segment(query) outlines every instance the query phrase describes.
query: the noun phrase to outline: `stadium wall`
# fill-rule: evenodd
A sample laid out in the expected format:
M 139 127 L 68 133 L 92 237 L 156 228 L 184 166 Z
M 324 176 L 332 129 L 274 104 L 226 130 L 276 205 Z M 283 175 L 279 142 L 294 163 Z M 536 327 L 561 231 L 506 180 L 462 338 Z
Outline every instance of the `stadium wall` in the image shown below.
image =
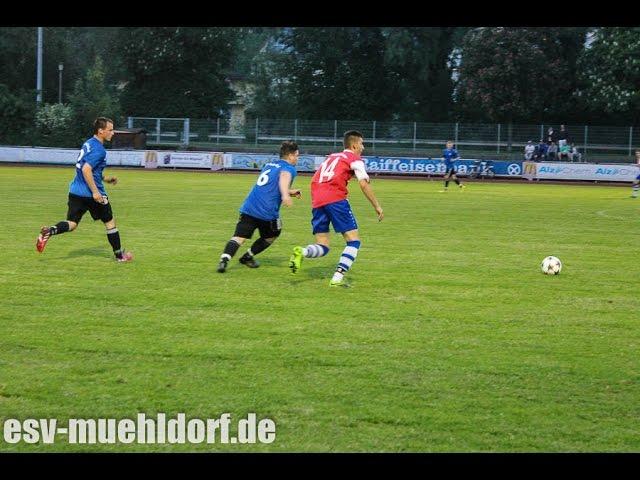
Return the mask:
M 273 155 L 255 153 L 148 150 L 108 150 L 107 164 L 111 166 L 124 166 L 150 168 L 186 168 L 216 170 L 260 170 L 264 164 L 278 159 L 278 155 Z M 485 170 L 490 163 L 494 176 L 506 178 L 525 178 L 531 180 L 580 180 L 610 182 L 632 182 L 640 171 L 640 166 L 633 164 L 606 164 L 534 162 L 483 161 Z M 364 160 L 368 171 L 372 173 L 417 176 L 442 176 L 445 172 L 444 162 L 440 159 L 427 158 L 365 156 Z M 78 153 L 77 149 L 43 148 L 0 146 L 0 162 L 39 164 L 75 164 Z M 316 170 L 325 157 L 321 156 L 300 155 L 297 169 L 302 172 L 312 172 Z M 463 177 L 470 173 L 472 166 L 478 165 L 479 160 L 465 159 L 457 162 L 459 175 Z M 479 175 L 488 174 L 486 170 Z

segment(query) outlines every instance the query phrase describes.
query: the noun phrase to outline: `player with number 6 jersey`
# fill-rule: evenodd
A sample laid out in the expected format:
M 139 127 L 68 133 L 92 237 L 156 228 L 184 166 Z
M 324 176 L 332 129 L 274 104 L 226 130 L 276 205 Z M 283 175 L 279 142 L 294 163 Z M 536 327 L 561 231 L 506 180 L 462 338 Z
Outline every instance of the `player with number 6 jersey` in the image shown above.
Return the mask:
M 282 226 L 279 211 L 282 203 L 289 208 L 292 204 L 291 195 L 300 198 L 300 190 L 290 188 L 294 179 L 297 174 L 295 166 L 298 160 L 299 152 L 298 145 L 292 141 L 283 141 L 280 150 L 280 160 L 276 162 L 270 162 L 264 165 L 254 186 L 240 208 L 240 217 L 233 237 L 228 241 L 220 258 L 217 271 L 223 274 L 227 269 L 228 263 L 243 243 L 252 236 L 256 228 L 261 235 L 238 261 L 250 268 L 256 268 L 260 265 L 253 257 L 268 248 L 276 239 L 280 235 Z
M 341 152 L 331 154 L 327 157 L 313 176 L 311 184 L 312 208 L 312 229 L 316 242 L 305 247 L 298 246 L 294 247 L 289 266 L 293 275 L 299 271 L 303 258 L 316 258 L 324 256 L 329 252 L 330 238 L 330 224 L 333 225 L 334 231 L 342 234 L 346 244 L 332 278 L 329 286 L 347 286 L 344 280 L 344 275 L 351 267 L 357 256 L 361 243 L 359 238 L 357 222 L 347 199 L 348 194 L 347 185 L 351 178 L 356 177 L 364 194 L 374 208 L 379 221 L 383 220 L 383 211 L 370 185 L 370 180 L 360 153 L 364 152 L 363 137 L 360 132 L 352 130 L 345 133 L 344 138 L 345 149 Z

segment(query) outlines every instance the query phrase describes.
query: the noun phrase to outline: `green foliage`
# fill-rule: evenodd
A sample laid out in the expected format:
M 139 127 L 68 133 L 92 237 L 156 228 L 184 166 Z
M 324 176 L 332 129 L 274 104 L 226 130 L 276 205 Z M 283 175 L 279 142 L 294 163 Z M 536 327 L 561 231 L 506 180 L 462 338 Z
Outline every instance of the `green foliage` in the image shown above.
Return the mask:
M 327 119 L 334 118 L 385 119 L 439 121 L 449 119 L 452 89 L 451 70 L 447 64 L 448 56 L 464 28 L 369 28 L 303 28 L 283 29 L 257 57 L 252 79 L 257 85 L 254 106 L 250 113 L 256 116 L 272 118 L 306 118 Z
M 254 117 L 271 118 L 296 118 L 299 114 L 295 95 L 291 89 L 289 65 L 288 53 L 276 44 L 277 36 L 265 41 L 265 48 L 255 56 L 250 80 L 255 86 L 255 92 L 251 106 L 247 111 L 247 115 Z
M 227 80 L 231 73 L 248 77 L 256 89 L 247 113 L 251 116 L 289 118 L 389 120 L 436 122 L 457 120 L 483 122 L 630 124 L 640 122 L 640 27 L 605 27 L 595 29 L 589 47 L 585 49 L 585 27 L 492 27 L 469 29 L 465 27 L 275 27 L 133 27 L 44 27 L 43 101 L 50 104 L 58 100 L 58 63 L 63 63 L 63 101 L 68 104 L 79 80 L 84 83 L 96 57 L 102 60 L 102 83 L 113 98 L 121 90 L 122 111 L 128 115 L 203 118 L 215 118 L 223 114 L 234 97 Z M 0 81 L 13 96 L 22 97 L 24 88 L 35 88 L 37 27 L 0 27 L 0 64 L 11 67 L 0 69 Z M 88 104 L 76 101 L 74 111 L 86 111 Z M 93 114 L 88 114 L 75 122 L 83 123 Z
M 118 44 L 128 75 L 122 98 L 122 105 L 128 115 L 141 116 L 215 118 L 234 96 L 226 81 L 226 75 L 233 62 L 238 35 L 236 29 L 204 27 L 151 27 L 125 29 L 121 32 Z
M 0 66 L 0 84 L 4 84 L 10 92 L 16 92 L 27 87 L 36 88 L 36 61 L 37 27 L 2 27 L 0 30 Z
M 288 105 L 294 104 L 293 112 L 297 118 L 321 119 L 333 118 L 352 119 L 390 119 L 394 110 L 391 99 L 396 99 L 396 89 L 391 72 L 385 68 L 384 59 L 385 39 L 381 28 L 371 27 L 308 28 L 300 27 L 283 30 L 276 46 L 281 53 L 273 67 L 274 77 L 261 85 L 260 95 L 274 89 L 270 100 L 256 103 L 261 107 L 261 114 L 282 99 L 290 98 Z
M 397 99 L 384 97 L 381 101 L 395 101 L 394 110 L 397 120 L 435 122 L 449 120 L 453 105 L 452 93 L 453 89 L 452 70 L 448 60 L 456 41 L 467 29 L 450 27 L 410 27 L 406 28 L 385 28 L 386 43 L 385 52 L 385 64 L 390 71 L 398 90 Z
M 72 147 L 74 136 L 74 121 L 76 116 L 74 110 L 70 105 L 59 104 L 46 104 L 39 108 L 36 112 L 35 120 L 37 139 L 38 144 L 51 147 Z
M 0 83 L 0 144 L 12 144 L 16 143 L 24 145 L 29 144 L 33 124 L 35 105 L 35 91 L 31 97 L 28 92 L 23 92 L 17 95 L 12 94 L 6 85 Z
M 525 123 L 542 121 L 557 116 L 566 118 L 576 112 L 576 106 L 571 94 L 576 88 L 577 72 L 575 66 L 579 49 L 577 45 L 584 41 L 585 29 L 480 27 L 466 33 L 461 48 L 461 62 L 456 90 L 456 103 L 459 110 L 467 118 L 480 119 L 485 121 L 502 122 L 520 121 Z
M 120 57 L 114 49 L 113 41 L 119 29 L 125 27 L 43 27 L 43 103 L 52 103 L 58 101 L 59 81 L 58 64 L 63 63 L 62 81 L 64 102 L 77 80 L 85 75 L 97 55 L 104 59 L 107 82 L 111 84 L 126 76 L 121 64 Z M 36 85 L 37 39 L 37 27 L 2 27 L 0 31 L 0 65 L 11 65 L 11 68 L 0 68 L 0 83 L 5 83 L 12 93 L 27 87 L 35 89 Z
M 256 27 L 243 27 L 238 30 L 238 42 L 234 57 L 235 57 L 234 64 L 232 69 L 233 73 L 245 76 L 251 75 L 255 67 L 255 59 L 260 55 L 263 48 L 271 39 L 278 36 L 282 28 Z
M 294 90 L 297 96 L 297 101 L 303 117 L 310 118 L 373 119 L 380 120 L 390 119 L 395 108 L 388 99 L 395 100 L 397 96 L 397 87 L 391 74 L 384 64 L 385 39 L 380 28 L 374 27 L 346 28 L 329 28 L 299 29 L 289 39 L 289 43 L 297 53 L 291 57 L 297 60 L 292 63 Z
M 602 27 L 593 32 L 592 43 L 582 54 L 579 64 L 583 83 L 583 87 L 578 93 L 584 97 L 591 111 L 603 110 L 606 112 L 636 123 L 640 120 L 640 27 Z
M 104 65 L 101 59 L 97 57 L 94 64 L 87 72 L 84 78 L 77 80 L 73 92 L 69 97 L 69 104 L 73 111 L 73 119 L 74 145 L 80 143 L 93 134 L 92 126 L 95 119 L 100 116 L 108 117 L 114 120 L 116 128 L 122 121 L 120 105 L 117 92 L 106 84 Z

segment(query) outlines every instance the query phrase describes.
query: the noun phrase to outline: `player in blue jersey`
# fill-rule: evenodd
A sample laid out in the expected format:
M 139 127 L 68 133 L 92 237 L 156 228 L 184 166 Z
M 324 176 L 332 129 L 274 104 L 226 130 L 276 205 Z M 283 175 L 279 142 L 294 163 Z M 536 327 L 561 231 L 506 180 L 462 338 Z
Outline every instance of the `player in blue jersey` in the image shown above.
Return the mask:
M 295 166 L 298 160 L 299 152 L 298 145 L 292 141 L 283 141 L 280 150 L 280 159 L 276 162 L 270 162 L 264 165 L 255 185 L 240 208 L 240 217 L 236 227 L 234 235 L 227 243 L 221 255 L 217 271 L 221 274 L 225 272 L 230 260 L 245 241 L 251 238 L 257 228 L 260 236 L 239 260 L 243 264 L 251 268 L 259 268 L 259 264 L 253 257 L 268 248 L 281 233 L 282 226 L 279 211 L 282 203 L 289 208 L 292 204 L 291 195 L 300 198 L 301 194 L 300 189 L 291 189 L 291 185 L 297 174 Z
M 127 262 L 133 259 L 131 252 L 127 252 L 122 249 L 118 230 L 112 212 L 111 206 L 102 181 L 113 184 L 117 183 L 117 177 L 103 177 L 103 171 L 106 166 L 106 151 L 103 145 L 104 141 L 110 141 L 114 132 L 112 120 L 104 117 L 99 117 L 94 122 L 93 129 L 94 135 L 83 144 L 75 166 L 76 174 L 69 187 L 67 219 L 49 227 L 43 226 L 37 239 L 36 246 L 38 252 L 43 252 L 45 247 L 51 236 L 58 235 L 75 230 L 85 213 L 89 211 L 94 221 L 100 219 L 106 227 L 108 241 L 112 246 L 115 258 L 119 262 Z
M 639 173 L 633 182 L 632 187 L 632 193 L 631 197 L 633 198 L 637 198 L 640 188 L 640 173 Z M 640 150 L 636 150 L 635 154 L 638 168 L 640 169 Z
M 444 189 L 440 191 L 445 193 L 448 189 L 449 179 L 452 178 L 461 189 L 466 188 L 458 179 L 456 173 L 456 166 L 455 161 L 459 159 L 459 155 L 457 151 L 453 146 L 453 142 L 449 140 L 446 144 L 446 148 L 443 152 L 444 164 L 445 162 Z

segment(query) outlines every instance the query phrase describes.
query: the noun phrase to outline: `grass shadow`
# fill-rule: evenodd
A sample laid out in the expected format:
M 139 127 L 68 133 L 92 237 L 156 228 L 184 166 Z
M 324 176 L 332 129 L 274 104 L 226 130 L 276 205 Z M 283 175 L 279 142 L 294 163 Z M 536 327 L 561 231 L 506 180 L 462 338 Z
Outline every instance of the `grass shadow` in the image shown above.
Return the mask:
M 307 267 L 304 264 L 297 274 L 293 275 L 289 273 L 290 279 L 296 283 L 300 283 L 312 281 L 324 280 L 328 283 L 331 278 L 334 270 L 333 266 L 320 265 Z
M 72 258 L 89 256 L 93 257 L 111 258 L 107 251 L 103 248 L 99 247 L 89 247 L 73 250 L 68 253 L 67 257 L 74 257 Z

